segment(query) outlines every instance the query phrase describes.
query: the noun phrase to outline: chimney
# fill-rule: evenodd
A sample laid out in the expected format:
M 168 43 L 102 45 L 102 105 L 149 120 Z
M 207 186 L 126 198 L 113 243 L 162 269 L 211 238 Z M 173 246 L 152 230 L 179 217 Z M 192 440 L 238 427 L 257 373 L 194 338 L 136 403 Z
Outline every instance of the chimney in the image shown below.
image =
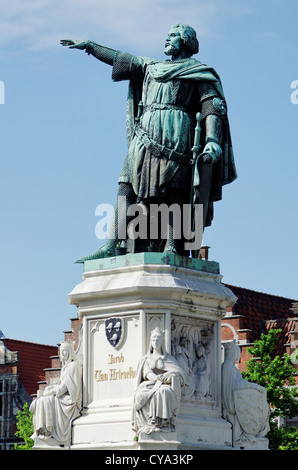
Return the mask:
M 198 258 L 204 260 L 208 260 L 209 250 L 210 247 L 208 246 L 202 246 L 199 251 L 199 253 Z
M 292 305 L 293 306 L 289 309 L 294 313 L 295 317 L 297 315 L 298 317 L 298 302 L 293 302 Z

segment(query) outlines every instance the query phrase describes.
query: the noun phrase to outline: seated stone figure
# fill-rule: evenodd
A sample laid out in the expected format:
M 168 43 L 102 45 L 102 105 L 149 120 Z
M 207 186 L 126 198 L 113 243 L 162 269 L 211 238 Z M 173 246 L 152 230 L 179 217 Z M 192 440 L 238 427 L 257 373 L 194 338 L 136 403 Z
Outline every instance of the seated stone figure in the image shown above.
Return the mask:
M 151 434 L 152 432 L 165 431 L 170 432 L 175 430 L 175 421 L 180 404 L 181 396 L 181 386 L 183 386 L 185 381 L 184 373 L 174 357 L 165 351 L 164 342 L 164 332 L 157 328 L 152 331 L 151 336 L 149 351 L 141 360 L 138 366 L 137 375 L 137 387 L 134 394 L 133 401 L 133 428 L 138 436 L 141 431 L 147 434 Z
M 50 386 L 46 387 L 45 392 L 31 403 L 30 410 L 33 414 L 33 419 L 34 433 L 32 437 L 36 443 L 40 438 L 42 441 L 55 440 L 54 445 L 56 444 L 61 446 L 70 444 L 71 438 L 71 422 L 80 414 L 82 398 L 82 373 L 81 366 L 76 360 L 72 344 L 64 341 L 60 346 L 60 358 L 62 365 L 59 384 L 55 386 Z
M 243 448 L 268 448 L 268 440 L 264 438 L 269 430 L 269 406 L 267 402 L 267 392 L 265 388 L 255 383 L 250 382 L 242 378 L 242 374 L 234 364 L 240 359 L 240 348 L 235 341 L 224 343 L 225 355 L 225 359 L 222 368 L 222 399 L 223 417 L 229 421 L 233 427 L 233 446 Z

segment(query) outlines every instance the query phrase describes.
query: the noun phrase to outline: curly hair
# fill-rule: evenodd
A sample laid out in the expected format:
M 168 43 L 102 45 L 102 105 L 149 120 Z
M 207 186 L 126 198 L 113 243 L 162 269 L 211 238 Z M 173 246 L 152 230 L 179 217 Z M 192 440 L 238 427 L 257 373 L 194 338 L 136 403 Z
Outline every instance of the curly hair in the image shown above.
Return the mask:
M 192 55 L 198 53 L 199 49 L 199 42 L 197 38 L 196 32 L 191 26 L 183 24 L 176 24 L 171 27 L 179 29 L 180 34 L 183 41 L 188 50 L 190 51 Z

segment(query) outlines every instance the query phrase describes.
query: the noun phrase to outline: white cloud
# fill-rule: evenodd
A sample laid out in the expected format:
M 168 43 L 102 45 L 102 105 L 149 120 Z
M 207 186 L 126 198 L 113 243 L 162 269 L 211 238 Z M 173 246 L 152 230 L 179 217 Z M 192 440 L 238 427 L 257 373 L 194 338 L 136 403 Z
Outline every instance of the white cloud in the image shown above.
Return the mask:
M 153 51 L 158 51 L 163 44 L 165 36 L 171 24 L 179 22 L 191 24 L 197 31 L 200 38 L 214 35 L 221 23 L 226 18 L 239 13 L 239 9 L 235 9 L 235 0 L 225 0 L 224 9 L 222 0 L 153 0 L 147 1 L 135 0 L 71 0 L 20 0 L 0 4 L 0 41 L 2 45 L 16 41 L 22 41 L 28 47 L 36 49 L 56 46 L 59 39 L 66 37 L 77 39 L 92 39 L 103 44 L 126 47 L 135 52 L 149 53 Z

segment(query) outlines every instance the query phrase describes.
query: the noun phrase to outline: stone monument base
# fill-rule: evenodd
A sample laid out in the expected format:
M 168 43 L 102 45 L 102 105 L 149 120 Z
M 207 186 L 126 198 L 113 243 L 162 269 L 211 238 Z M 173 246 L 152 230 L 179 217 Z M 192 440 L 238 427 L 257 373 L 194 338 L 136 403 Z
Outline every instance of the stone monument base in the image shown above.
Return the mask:
M 253 438 L 253 435 L 250 441 L 249 439 L 248 439 L 240 443 L 235 443 L 234 445 L 234 449 L 237 450 L 269 450 L 269 440 L 266 438 Z
M 69 303 L 78 306 L 78 313 L 83 320 L 81 353 L 83 368 L 83 408 L 81 416 L 73 422 L 71 449 L 156 450 L 203 449 L 232 449 L 232 433 L 231 424 L 222 418 L 221 405 L 221 319 L 236 300 L 235 296 L 222 282 L 218 263 L 206 260 L 193 259 L 164 253 L 139 253 L 104 259 L 85 261 L 83 280 L 69 295 Z M 157 327 L 164 331 L 166 350 L 175 357 L 188 376 L 188 386 L 183 388 L 180 406 L 176 419 L 175 432 L 156 432 L 146 435 L 141 431 L 138 435 L 132 428 L 132 399 L 136 385 L 136 375 L 139 361 L 148 351 L 150 334 Z
M 33 440 L 34 438 L 34 445 L 33 450 L 70 450 L 71 444 L 71 440 L 70 440 L 64 444 L 61 444 L 55 439 L 53 437 L 49 438 L 32 437 Z
M 148 434 L 141 432 L 135 445 L 135 450 L 147 450 L 145 451 L 152 450 L 178 450 L 180 443 L 177 437 L 177 432 L 156 432 L 153 434 Z

